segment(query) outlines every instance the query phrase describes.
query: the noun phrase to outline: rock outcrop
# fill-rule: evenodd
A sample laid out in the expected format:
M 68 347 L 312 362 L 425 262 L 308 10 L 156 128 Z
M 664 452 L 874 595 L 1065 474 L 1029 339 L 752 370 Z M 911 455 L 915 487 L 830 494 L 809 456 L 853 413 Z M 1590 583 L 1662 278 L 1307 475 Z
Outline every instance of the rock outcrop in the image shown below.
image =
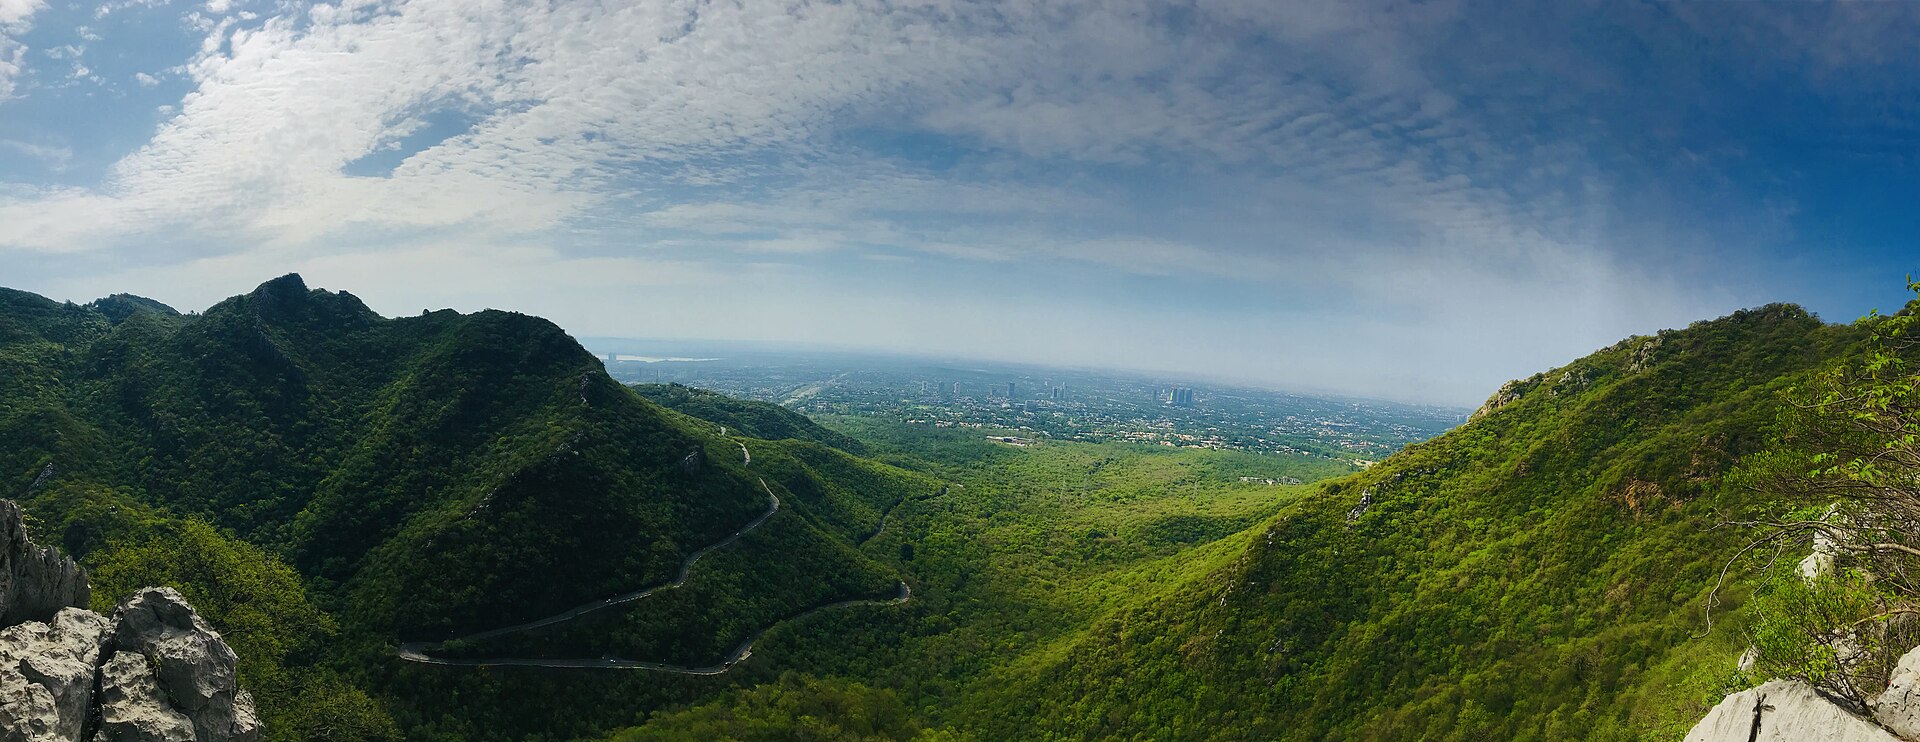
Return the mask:
M 0 628 L 29 621 L 48 622 L 64 607 L 87 607 L 91 597 L 85 571 L 71 560 L 63 557 L 51 547 L 37 547 L 27 536 L 23 513 L 15 502 L 0 499 Z
M 1685 742 L 1902 742 L 1901 738 L 1823 696 L 1812 687 L 1802 682 L 1789 680 L 1774 680 L 1754 688 L 1730 695 L 1708 713 L 1684 738 Z
M 117 607 L 112 641 L 113 661 L 132 656 L 163 692 L 158 705 L 150 703 L 155 697 L 149 694 L 145 706 L 157 718 L 165 718 L 170 707 L 190 720 L 197 740 L 258 740 L 260 732 L 251 697 L 237 686 L 237 655 L 175 590 L 166 587 L 144 589 Z M 144 685 L 151 681 L 128 674 L 120 677 Z M 102 671 L 103 694 L 112 676 Z M 120 704 L 122 710 L 139 707 L 139 703 Z M 136 697 L 129 685 L 127 699 Z M 113 705 L 102 705 L 105 714 Z M 109 729 L 103 722 L 103 737 Z
M 108 619 L 79 607 L 60 610 L 51 623 L 27 622 L 0 629 L 0 740 L 81 740 L 91 707 L 91 698 L 101 651 L 111 629 Z
M 1523 394 L 1529 380 L 1512 380 L 1504 384 L 1480 407 L 1469 416 L 1469 421 L 1477 420 L 1490 414 L 1518 400 Z
M 237 655 L 176 590 L 147 587 L 120 604 L 111 619 L 83 608 L 89 596 L 84 570 L 50 548 L 36 548 L 27 537 L 18 506 L 0 499 L 0 563 L 0 603 L 10 620 L 0 626 L 0 742 L 256 742 L 262 734 L 251 697 L 237 686 Z
M 1903 656 L 1891 673 L 1887 688 L 1870 702 L 1875 719 L 1892 732 L 1910 739 L 1920 739 L 1920 649 L 1915 649 Z

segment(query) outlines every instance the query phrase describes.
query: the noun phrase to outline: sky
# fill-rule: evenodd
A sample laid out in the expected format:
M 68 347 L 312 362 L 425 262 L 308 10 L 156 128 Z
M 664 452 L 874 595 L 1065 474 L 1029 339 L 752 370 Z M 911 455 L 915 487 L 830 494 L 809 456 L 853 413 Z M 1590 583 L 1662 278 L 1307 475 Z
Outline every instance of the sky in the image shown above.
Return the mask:
M 1500 385 L 1621 340 L 1774 301 L 1797 302 L 1835 322 L 1902 305 L 1920 250 L 1920 2 L 1272 2 L 1268 0 L 932 0 L 809 2 L 395 0 L 334 3 L 0 0 L 0 284 L 75 302 L 127 291 L 194 311 L 296 270 L 312 286 L 349 291 L 390 317 L 433 308 L 505 308 L 548 317 L 578 336 L 760 340 L 1173 373 L 1418 402 L 1475 405 Z

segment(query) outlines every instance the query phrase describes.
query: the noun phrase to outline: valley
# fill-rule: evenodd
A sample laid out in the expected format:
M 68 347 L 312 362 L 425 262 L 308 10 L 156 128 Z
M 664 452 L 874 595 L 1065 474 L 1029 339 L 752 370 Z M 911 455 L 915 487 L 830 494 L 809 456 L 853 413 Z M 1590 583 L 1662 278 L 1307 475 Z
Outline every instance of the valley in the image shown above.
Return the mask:
M 1655 739 L 1677 734 L 1751 677 L 1734 668 L 1757 621 L 1752 597 L 1777 592 L 1724 517 L 1779 505 L 1734 484 L 1766 450 L 1786 391 L 1867 342 L 1866 326 L 1828 325 L 1791 306 L 1774 305 L 1619 344 L 1505 387 L 1469 423 L 1364 466 L 1324 455 L 1061 439 L 1018 428 L 931 425 L 893 412 L 801 413 L 681 385 L 621 385 L 557 327 L 508 313 L 381 318 L 344 293 L 313 290 L 291 275 L 193 317 L 114 298 L 83 307 L 0 293 L 3 470 L 29 521 L 89 569 L 98 594 L 174 587 L 231 642 L 270 739 L 585 739 L 782 738 L 811 723 L 874 739 L 1404 739 Z

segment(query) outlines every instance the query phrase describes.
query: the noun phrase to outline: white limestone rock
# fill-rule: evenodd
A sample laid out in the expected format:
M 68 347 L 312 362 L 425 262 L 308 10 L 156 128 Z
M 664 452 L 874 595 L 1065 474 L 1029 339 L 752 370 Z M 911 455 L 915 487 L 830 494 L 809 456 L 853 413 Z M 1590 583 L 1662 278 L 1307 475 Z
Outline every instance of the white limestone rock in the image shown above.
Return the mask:
M 160 689 L 192 722 L 203 742 L 254 742 L 261 735 L 251 696 L 240 691 L 237 684 L 237 656 L 175 589 L 163 588 L 146 588 L 122 603 L 115 613 L 114 651 L 139 655 L 150 661 Z
M 1757 687 L 1728 696 L 1705 716 L 1684 738 L 1685 742 L 1903 742 L 1900 738 L 1821 695 L 1806 683 L 1790 680 L 1774 680 Z
M 1902 657 L 1891 674 L 1888 687 L 1870 702 L 1874 716 L 1886 728 L 1899 735 L 1912 739 L 1920 739 L 1920 648 L 1916 648 Z
M 174 709 L 162 692 L 155 673 L 144 656 L 129 652 L 120 652 L 100 668 L 100 725 L 91 742 L 196 742 L 195 724 L 188 716 Z
M 120 605 L 112 620 L 79 607 L 91 598 L 84 571 L 51 548 L 38 548 L 27 538 L 22 512 L 12 501 L 0 500 L 0 742 L 249 742 L 258 742 L 262 734 L 251 696 L 237 687 L 237 656 L 176 590 L 148 587 Z
M 92 700 L 96 666 L 110 627 L 106 618 L 82 609 L 66 608 L 50 623 L 28 622 L 0 629 L 0 742 L 78 740 L 83 733 Z

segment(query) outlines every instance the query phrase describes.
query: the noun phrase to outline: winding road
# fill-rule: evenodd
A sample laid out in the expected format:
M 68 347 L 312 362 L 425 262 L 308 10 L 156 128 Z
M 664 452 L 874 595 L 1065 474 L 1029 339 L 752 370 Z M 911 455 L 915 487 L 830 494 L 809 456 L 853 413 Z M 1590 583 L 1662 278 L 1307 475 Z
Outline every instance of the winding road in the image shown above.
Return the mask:
M 902 506 L 907 504 L 913 498 L 903 497 L 885 511 L 877 528 L 859 542 L 858 546 L 863 547 L 883 533 L 892 515 Z M 949 491 L 949 485 L 945 485 L 931 498 L 925 498 L 930 500 L 947 495 Z
M 581 605 L 552 616 L 436 642 L 409 642 L 396 647 L 396 655 L 404 661 L 445 666 L 480 667 L 509 666 L 576 669 L 593 668 L 646 670 L 691 675 L 719 675 L 751 656 L 752 647 L 764 634 L 782 623 L 801 619 L 826 610 L 857 605 L 899 605 L 911 600 L 911 589 L 905 581 L 900 582 L 898 595 L 890 599 L 853 599 L 821 605 L 777 620 L 755 631 L 717 664 L 695 667 L 609 657 L 597 659 L 509 658 L 450 658 L 428 654 L 450 642 L 488 639 L 568 623 L 595 612 L 646 598 L 663 591 L 676 589 L 684 585 L 694 564 L 707 554 L 736 542 L 746 534 L 767 522 L 780 509 L 780 501 L 764 480 L 760 478 L 759 482 L 771 500 L 767 510 L 735 532 L 690 554 L 682 563 L 675 578 L 668 582 Z M 744 443 L 736 441 L 741 447 L 744 463 L 751 463 L 751 455 Z
M 900 582 L 898 595 L 890 599 L 854 599 L 821 605 L 775 621 L 754 632 L 721 661 L 712 665 L 696 667 L 618 658 L 590 659 L 500 658 L 467 659 L 434 657 L 402 647 L 400 655 L 403 659 L 432 665 L 475 667 L 513 666 L 574 669 L 596 668 L 646 670 L 689 675 L 719 675 L 751 656 L 753 646 L 764 634 L 780 624 L 801 619 L 823 611 L 857 605 L 899 605 L 911 600 L 911 591 L 906 582 Z

